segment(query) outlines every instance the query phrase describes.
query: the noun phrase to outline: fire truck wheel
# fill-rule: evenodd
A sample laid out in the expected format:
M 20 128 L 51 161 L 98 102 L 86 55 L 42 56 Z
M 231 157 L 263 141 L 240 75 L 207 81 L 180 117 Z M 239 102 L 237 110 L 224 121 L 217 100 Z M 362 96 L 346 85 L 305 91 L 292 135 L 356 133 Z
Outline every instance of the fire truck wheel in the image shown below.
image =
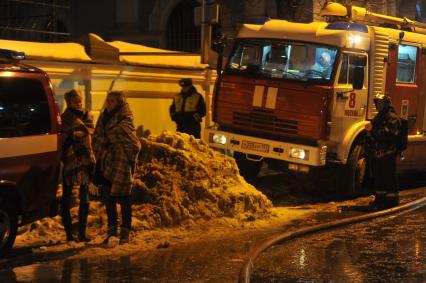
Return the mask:
M 241 153 L 237 152 L 234 152 L 234 157 L 239 168 L 240 175 L 249 180 L 254 179 L 258 174 L 259 173 L 262 166 L 263 161 L 255 161 L 249 160 L 246 158 L 246 154 Z
M 17 218 L 16 211 L 11 204 L 6 201 L 0 200 L 0 258 L 4 257 L 9 251 L 13 245 L 16 236 L 17 230 Z
M 364 146 L 360 144 L 356 144 L 353 148 L 348 159 L 348 161 L 344 169 L 345 173 L 341 175 L 342 179 L 340 183 L 340 191 L 344 193 L 349 196 L 352 196 L 360 193 L 363 187 L 366 175 L 367 169 L 367 159 L 365 153 Z

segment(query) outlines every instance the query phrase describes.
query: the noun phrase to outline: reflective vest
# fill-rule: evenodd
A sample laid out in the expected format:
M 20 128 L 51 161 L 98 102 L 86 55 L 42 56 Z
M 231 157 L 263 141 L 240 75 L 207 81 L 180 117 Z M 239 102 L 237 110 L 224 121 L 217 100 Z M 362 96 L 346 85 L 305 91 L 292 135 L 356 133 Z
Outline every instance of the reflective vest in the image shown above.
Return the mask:
M 175 107 L 175 111 L 176 113 L 185 112 L 196 112 L 197 110 L 197 105 L 200 98 L 200 95 L 195 92 L 194 92 L 188 96 L 184 97 L 184 95 L 180 94 L 175 97 L 174 99 Z M 184 101 L 185 103 L 184 107 L 183 105 Z M 181 108 L 185 107 L 184 108 L 184 109 Z

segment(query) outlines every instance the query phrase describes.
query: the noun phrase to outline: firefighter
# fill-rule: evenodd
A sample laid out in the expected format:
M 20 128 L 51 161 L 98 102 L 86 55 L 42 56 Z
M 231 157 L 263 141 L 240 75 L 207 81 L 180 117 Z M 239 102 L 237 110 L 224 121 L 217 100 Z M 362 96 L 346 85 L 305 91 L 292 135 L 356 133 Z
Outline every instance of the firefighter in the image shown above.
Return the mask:
M 323 73 L 323 74 L 325 78 L 329 78 L 331 74 L 332 68 L 332 58 L 329 51 L 322 51 L 320 55 L 315 63 L 312 68 L 313 69 Z
M 396 160 L 398 153 L 397 141 L 401 128 L 401 121 L 395 112 L 392 106 L 390 97 L 382 94 L 379 94 L 374 97 L 374 102 L 378 113 L 373 119 L 371 123 L 367 124 L 365 128 L 367 133 L 369 153 L 371 154 L 375 194 L 375 199 L 371 204 L 374 209 L 383 209 L 393 207 L 399 205 L 399 195 L 396 171 Z
M 177 127 L 177 131 L 185 133 L 192 135 L 196 138 L 200 139 L 201 127 L 201 123 L 202 119 L 206 114 L 206 108 L 205 103 L 203 98 L 196 90 L 192 83 L 192 78 L 184 78 L 179 81 L 179 85 L 181 86 L 181 92 L 175 96 L 172 104 L 169 109 L 170 115 L 172 120 L 176 123 Z

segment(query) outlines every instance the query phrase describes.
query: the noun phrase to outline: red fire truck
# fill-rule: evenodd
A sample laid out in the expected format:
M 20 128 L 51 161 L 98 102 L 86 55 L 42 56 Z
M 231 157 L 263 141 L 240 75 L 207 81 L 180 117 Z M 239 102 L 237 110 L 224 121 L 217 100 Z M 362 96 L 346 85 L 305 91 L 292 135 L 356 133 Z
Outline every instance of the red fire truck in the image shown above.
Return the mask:
M 325 6 L 321 13 L 328 22 L 299 23 L 267 19 L 262 22 L 244 24 L 239 32 L 228 61 L 216 84 L 213 101 L 213 126 L 206 129 L 205 138 L 210 146 L 232 152 L 244 177 L 255 177 L 259 171 L 264 160 L 269 164 L 280 164 L 280 168 L 309 173 L 314 172 L 320 180 L 333 176 L 338 188 L 348 193 L 356 193 L 366 179 L 369 163 L 363 143 L 365 139 L 365 126 L 377 112 L 373 103 L 373 97 L 380 92 L 391 96 L 397 114 L 408 120 L 409 130 L 408 148 L 405 152 L 405 159 L 400 161 L 398 167 L 400 171 L 412 169 L 426 169 L 426 117 L 425 113 L 426 79 L 426 25 L 404 18 L 398 18 L 374 13 L 360 7 L 330 3 Z

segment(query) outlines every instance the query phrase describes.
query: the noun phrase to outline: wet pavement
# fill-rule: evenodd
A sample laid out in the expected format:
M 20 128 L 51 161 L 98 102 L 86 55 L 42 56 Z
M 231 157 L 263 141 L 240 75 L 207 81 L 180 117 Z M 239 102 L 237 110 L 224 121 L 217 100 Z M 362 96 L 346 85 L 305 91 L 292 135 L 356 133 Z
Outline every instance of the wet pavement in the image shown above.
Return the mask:
M 378 219 L 368 222 L 352 225 L 346 228 L 337 229 L 296 240 L 280 245 L 272 247 L 260 256 L 254 263 L 254 271 L 251 282 L 422 282 L 426 282 L 426 205 L 414 211 Z
M 194 236 L 194 242 L 186 242 L 155 250 L 137 250 L 125 256 L 94 256 L 83 258 L 71 258 L 77 251 L 70 250 L 55 254 L 35 255 L 31 253 L 31 247 L 14 252 L 10 259 L 0 261 L 0 282 L 219 282 L 236 282 L 248 252 L 255 246 L 285 231 L 293 231 L 299 228 L 366 213 L 356 209 L 337 211 L 322 211 L 311 218 L 266 228 L 259 228 L 255 230 L 245 230 L 225 235 L 215 235 L 207 237 Z M 275 204 L 284 206 L 310 204 L 314 207 L 318 203 L 330 201 L 330 197 L 313 196 L 308 192 L 301 190 L 296 186 L 288 186 L 281 181 L 287 176 L 273 174 L 256 179 L 256 187 L 263 187 L 262 191 L 269 190 L 275 200 Z M 354 262 L 349 253 L 359 254 L 360 247 L 355 248 L 345 243 L 344 234 L 336 238 L 329 235 L 324 239 L 316 240 L 316 247 L 327 240 L 335 250 L 327 252 L 319 250 L 313 258 L 318 258 L 317 263 L 325 266 L 325 262 L 319 262 L 324 258 L 334 259 L 335 266 L 355 268 L 347 264 Z M 306 247 L 301 257 L 301 246 L 293 245 L 284 257 L 277 248 L 271 270 L 258 269 L 257 282 L 267 282 L 274 279 L 275 272 L 298 264 L 306 265 L 312 261 L 307 261 L 309 251 Z M 354 236 L 350 241 L 355 242 L 358 233 L 366 233 L 366 240 L 359 245 L 369 248 L 377 240 L 380 247 L 387 246 L 379 241 L 383 237 L 390 237 L 393 233 L 386 224 L 382 230 L 377 232 L 365 224 L 364 228 L 357 228 Z M 424 264 L 425 254 L 424 209 L 422 218 L 418 213 L 416 218 L 408 221 L 413 229 L 418 225 L 422 225 L 418 253 Z M 425 189 L 405 192 L 404 202 L 426 195 Z M 412 249 L 410 237 L 396 246 L 403 245 L 404 250 Z M 322 269 L 332 274 L 336 268 L 332 267 Z M 356 281 L 336 280 L 335 282 L 367 282 L 365 281 Z M 294 280 L 284 281 L 280 278 L 277 282 L 295 282 Z M 363 272 L 363 269 L 354 269 L 354 272 Z M 384 268 L 379 265 L 368 268 Z M 377 238 L 374 233 L 380 233 L 381 237 Z M 293 249 L 293 256 L 288 256 Z M 296 274 L 293 279 L 300 277 Z M 261 267 L 271 265 L 267 263 Z M 276 276 L 281 276 L 279 271 Z
M 22 266 L 14 267 L 0 273 L 0 282 L 235 282 L 248 249 L 259 240 L 270 235 L 271 230 L 252 233 L 241 233 L 232 238 L 218 238 L 199 241 L 149 252 L 141 251 L 128 256 L 91 258 L 58 260 Z

